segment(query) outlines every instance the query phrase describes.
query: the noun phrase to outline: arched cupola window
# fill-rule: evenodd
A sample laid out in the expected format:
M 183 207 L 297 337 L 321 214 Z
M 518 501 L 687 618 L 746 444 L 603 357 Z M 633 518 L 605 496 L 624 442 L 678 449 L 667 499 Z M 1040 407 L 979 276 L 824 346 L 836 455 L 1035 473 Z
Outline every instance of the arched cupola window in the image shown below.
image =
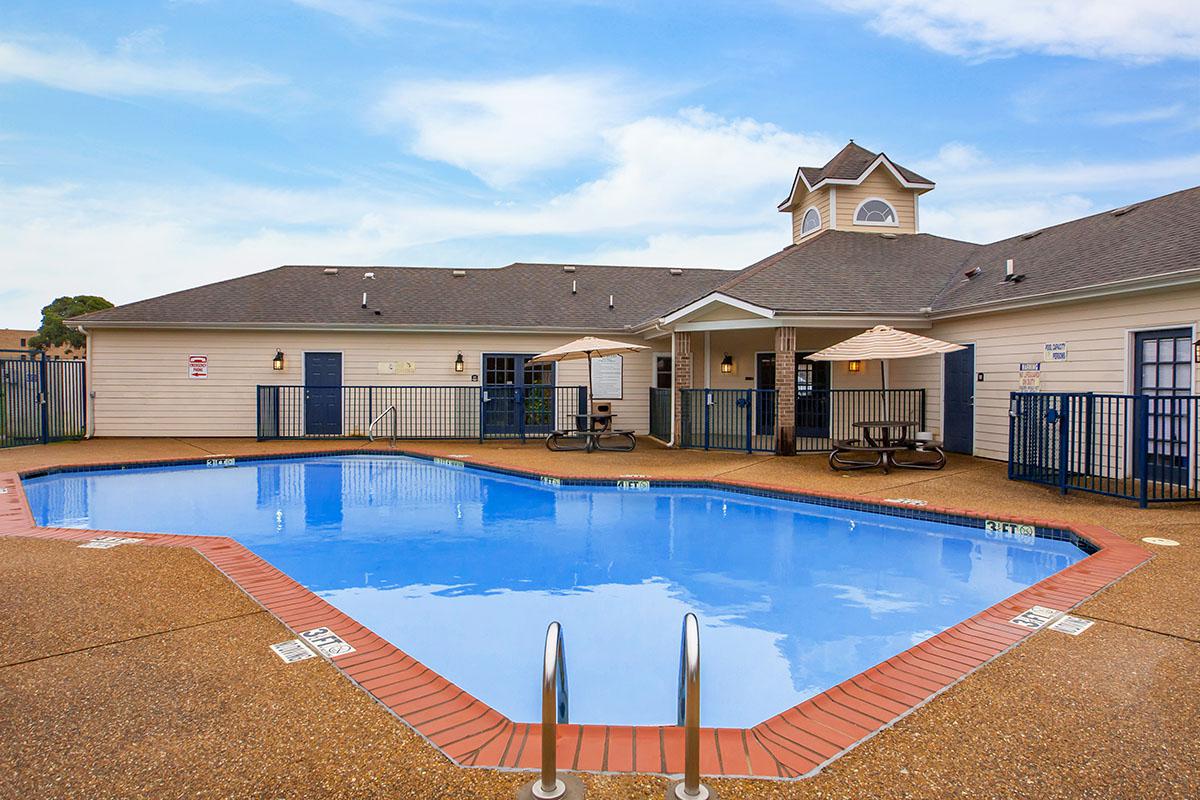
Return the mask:
M 894 208 L 885 200 L 878 198 L 870 198 L 857 205 L 854 216 L 854 223 L 860 225 L 891 226 L 898 226 L 898 219 Z
M 801 236 L 806 235 L 820 228 L 821 224 L 821 216 L 818 208 L 812 207 L 807 210 L 803 217 L 801 227 Z

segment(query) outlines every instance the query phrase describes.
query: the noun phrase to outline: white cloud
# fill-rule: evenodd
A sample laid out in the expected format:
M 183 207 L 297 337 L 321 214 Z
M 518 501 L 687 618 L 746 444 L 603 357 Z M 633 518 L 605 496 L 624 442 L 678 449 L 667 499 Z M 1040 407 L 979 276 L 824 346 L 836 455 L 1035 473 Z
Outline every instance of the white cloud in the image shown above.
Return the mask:
M 972 145 L 952 143 L 942 148 L 933 159 L 917 163 L 921 172 L 937 182 L 938 188 L 921 199 L 921 228 L 926 232 L 971 241 L 988 242 L 1073 219 L 1134 199 L 1146 198 L 1200 183 L 1200 154 L 1161 159 L 1096 162 L 1011 163 L 989 158 Z M 1109 197 L 1125 198 L 1115 203 L 1106 201 Z
M 604 248 L 596 251 L 590 261 L 603 264 L 680 266 L 698 268 L 743 268 L 791 243 L 787 220 L 781 220 L 784 224 L 773 227 L 738 232 L 691 235 L 672 233 L 649 236 L 641 246 L 618 248 Z
M 973 242 L 984 243 L 1000 240 L 1027 231 L 1045 227 L 1085 216 L 1098 210 L 1090 200 L 1076 193 L 1036 200 L 1022 200 L 1015 198 L 991 201 L 981 198 L 938 204 L 931 202 L 921 208 L 922 231 Z
M 186 62 L 138 59 L 133 55 L 151 46 L 144 35 L 139 39 L 122 41 L 117 55 L 100 54 L 78 42 L 57 40 L 53 43 L 43 41 L 33 44 L 0 39 L 0 82 L 27 81 L 69 91 L 106 96 L 128 96 L 178 93 L 183 94 L 223 95 L 254 86 L 281 82 L 277 78 L 257 68 L 248 68 L 238 71 L 223 71 Z
M 962 2 L 958 0 L 825 0 L 831 7 L 870 17 L 870 27 L 884 34 L 912 40 L 939 52 L 968 57 L 985 57 L 1025 52 L 1140 61 L 1200 57 L 1200 16 L 1196 12 L 1194 0 L 1143 0 L 1139 2 L 1115 2 L 1111 0 L 1010 0 L 1006 2 Z
M 616 127 L 604 134 L 612 167 L 604 176 L 553 202 L 556 207 L 575 207 L 596 217 L 596 224 L 633 225 L 642 220 L 697 226 L 743 227 L 761 223 L 765 209 L 774 208 L 786 193 L 797 165 L 823 163 L 838 151 L 838 144 L 827 137 L 792 133 L 771 124 L 748 119 L 728 119 L 697 109 L 687 109 L 672 117 L 649 117 Z
M 411 151 L 420 157 L 443 162 L 466 169 L 493 186 L 502 186 L 600 152 L 603 131 L 629 118 L 645 100 L 645 95 L 612 75 L 554 74 L 495 81 L 430 81 L 401 83 L 391 88 L 374 108 L 373 119 L 381 125 L 399 125 L 412 131 Z
M 395 21 L 405 21 L 456 27 L 463 27 L 464 23 L 451 17 L 442 17 L 420 13 L 412 9 L 413 3 L 400 0 L 291 0 L 296 5 L 340 18 L 357 27 L 372 31 L 382 29 L 389 23 Z
M 1096 124 L 1104 126 L 1111 126 L 1169 121 L 1178 117 L 1184 112 L 1184 106 L 1181 102 L 1170 105 L 1123 111 L 1100 112 L 1092 115 L 1091 120 Z

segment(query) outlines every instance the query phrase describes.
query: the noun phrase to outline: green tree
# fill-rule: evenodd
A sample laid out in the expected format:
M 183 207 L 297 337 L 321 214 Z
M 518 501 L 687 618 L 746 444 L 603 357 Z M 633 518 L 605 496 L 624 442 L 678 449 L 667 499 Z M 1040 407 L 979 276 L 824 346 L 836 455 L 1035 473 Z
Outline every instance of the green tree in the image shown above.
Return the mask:
M 58 297 L 42 309 L 42 322 L 36 335 L 30 338 L 28 344 L 31 348 L 42 349 L 66 345 L 69 350 L 81 350 L 85 347 L 86 337 L 83 333 L 64 324 L 64 320 L 86 313 L 112 308 L 114 304 L 99 296 L 81 295 Z

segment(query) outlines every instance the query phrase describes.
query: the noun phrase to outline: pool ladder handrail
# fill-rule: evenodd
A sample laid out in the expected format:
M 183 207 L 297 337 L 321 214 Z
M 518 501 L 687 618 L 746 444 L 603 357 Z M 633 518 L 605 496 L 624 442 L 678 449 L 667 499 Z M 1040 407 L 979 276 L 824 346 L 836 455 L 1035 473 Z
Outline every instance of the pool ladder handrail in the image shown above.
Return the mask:
M 374 441 L 374 430 L 376 426 L 384 417 L 390 413 L 392 414 L 392 428 L 391 443 L 394 447 L 397 437 L 397 411 L 396 407 L 393 403 L 373 419 L 368 428 L 368 441 Z
M 569 724 L 569 693 L 564 641 L 560 622 L 553 621 L 548 626 L 545 639 L 542 684 L 542 713 L 541 736 L 542 753 L 540 778 L 532 787 L 532 796 L 546 800 L 563 797 L 567 792 L 567 785 L 558 777 L 556 760 L 557 724 Z
M 681 634 L 677 725 L 684 728 L 685 745 L 684 750 L 685 760 L 684 779 L 674 786 L 674 795 L 681 800 L 706 800 L 712 796 L 711 792 L 700 780 L 700 649 L 698 617 L 690 612 L 684 615 Z

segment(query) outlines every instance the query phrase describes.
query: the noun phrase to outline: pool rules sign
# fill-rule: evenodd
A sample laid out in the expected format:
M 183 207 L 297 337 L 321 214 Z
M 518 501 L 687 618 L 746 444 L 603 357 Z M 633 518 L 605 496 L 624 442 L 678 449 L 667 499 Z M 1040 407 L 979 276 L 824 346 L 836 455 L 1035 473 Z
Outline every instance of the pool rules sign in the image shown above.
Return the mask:
M 189 379 L 208 379 L 208 356 L 203 354 L 194 354 L 188 356 L 188 375 Z

